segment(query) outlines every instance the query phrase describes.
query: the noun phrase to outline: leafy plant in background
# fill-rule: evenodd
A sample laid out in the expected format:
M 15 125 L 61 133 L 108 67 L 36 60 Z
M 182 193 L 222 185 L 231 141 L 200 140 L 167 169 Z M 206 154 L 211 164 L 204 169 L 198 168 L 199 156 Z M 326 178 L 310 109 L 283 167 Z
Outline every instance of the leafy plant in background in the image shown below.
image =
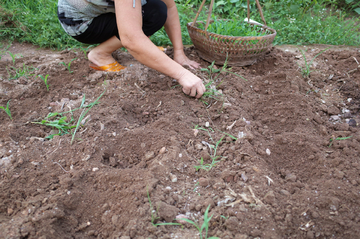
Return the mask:
M 306 58 L 305 53 L 304 51 L 298 48 L 300 52 L 301 52 L 304 59 L 305 67 L 302 67 L 298 64 L 301 70 L 301 72 L 303 76 L 303 77 L 308 78 L 311 72 L 310 68 L 314 60 L 321 54 L 330 48 L 331 47 L 327 48 L 323 50 L 312 58 L 312 60 L 308 63 Z
M 213 215 L 212 214 L 209 218 L 208 216 L 208 212 L 210 208 L 210 205 L 209 205 L 206 210 L 204 214 L 204 220 L 202 225 L 201 226 L 197 223 L 189 219 L 185 218 L 178 218 L 175 220 L 181 220 L 189 223 L 196 227 L 196 228 L 199 232 L 200 239 L 218 239 L 218 237 L 208 237 L 208 235 L 209 223 Z M 205 233 L 204 235 L 204 231 L 205 229 Z
M 270 34 L 270 32 L 266 30 L 265 31 L 261 29 L 261 26 L 249 24 L 244 21 L 235 18 L 229 19 L 219 19 L 215 16 L 213 16 L 213 21 L 209 26 L 207 30 L 208 31 L 217 34 L 231 36 L 263 36 L 269 34 Z M 199 24 L 201 29 L 205 29 L 205 24 Z M 254 42 L 255 43 L 258 41 Z
M 9 108 L 9 105 L 10 99 L 7 103 L 6 108 L 2 106 L 0 106 L 0 109 L 3 109 L 10 118 L 12 120 L 11 112 Z
M 295 44 L 300 45 L 317 43 L 318 44 L 347 45 L 360 45 L 360 31 L 355 31 L 357 18 L 349 16 L 346 12 L 359 12 L 359 1 L 355 0 L 319 0 L 315 1 L 305 0 L 288 0 L 276 1 L 260 0 L 263 7 L 264 16 L 267 21 L 269 27 L 276 29 L 278 33 L 273 44 Z M 29 42 L 42 47 L 48 47 L 61 49 L 86 46 L 66 34 L 59 23 L 57 17 L 57 0 L 39 0 L 35 1 L 25 0 L 20 1 L 10 0 L 0 0 L 0 40 L 4 40 L 24 42 Z M 232 16 L 242 19 L 247 16 L 247 5 L 246 0 L 218 0 L 212 12 L 220 18 L 225 18 Z M 186 24 L 192 21 L 202 0 L 176 0 L 180 18 L 183 41 L 185 45 L 192 44 L 186 28 Z M 163 29 L 153 35 L 152 40 L 156 45 L 172 45 Z M 260 15 L 253 0 L 250 3 L 251 18 L 261 23 Z M 209 0 L 200 15 L 199 21 L 206 19 L 206 12 L 208 8 Z
M 61 64 L 65 66 L 71 75 L 73 72 L 71 69 L 71 63 L 78 58 L 75 58 L 73 59 L 67 64 L 65 62 L 61 62 L 58 64 Z
M 38 75 L 38 77 L 40 77 L 42 79 L 46 86 L 48 92 L 49 90 L 49 86 L 47 82 L 47 79 L 49 75 L 48 73 L 44 78 L 42 75 Z
M 349 11 L 353 11 L 360 15 L 360 1 L 356 0 L 345 0 L 345 4 L 346 2 L 347 6 L 345 6 L 345 9 Z

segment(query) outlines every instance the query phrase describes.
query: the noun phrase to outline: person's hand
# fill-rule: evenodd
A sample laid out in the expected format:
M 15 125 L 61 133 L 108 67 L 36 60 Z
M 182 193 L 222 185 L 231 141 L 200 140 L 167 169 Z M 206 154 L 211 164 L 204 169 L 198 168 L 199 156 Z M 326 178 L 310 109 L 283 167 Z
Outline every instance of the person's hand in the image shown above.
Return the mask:
M 177 50 L 179 51 L 174 51 L 174 61 L 175 61 L 181 65 L 183 66 L 187 66 L 191 68 L 192 69 L 199 68 L 200 64 L 196 62 L 189 59 L 185 54 L 183 50 Z
M 184 73 L 178 80 L 178 81 L 183 87 L 183 91 L 184 93 L 193 97 L 200 98 L 206 90 L 204 84 L 203 84 L 201 79 L 189 71 L 184 69 Z

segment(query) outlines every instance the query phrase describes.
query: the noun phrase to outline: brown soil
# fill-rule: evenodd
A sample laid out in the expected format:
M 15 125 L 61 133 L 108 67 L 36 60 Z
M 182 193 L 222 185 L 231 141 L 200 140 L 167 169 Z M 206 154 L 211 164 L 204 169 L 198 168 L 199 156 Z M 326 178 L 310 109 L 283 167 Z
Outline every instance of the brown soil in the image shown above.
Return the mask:
M 0 62 L 0 105 L 5 106 L 10 99 L 11 121 L 6 112 L 0 109 L 0 238 L 200 238 L 195 226 L 153 226 L 151 216 L 155 218 L 154 223 L 171 222 L 179 215 L 202 223 L 206 209 L 210 204 L 209 236 L 226 238 L 360 238 L 360 134 L 359 127 L 360 83 L 360 48 L 332 48 L 315 58 L 309 78 L 303 78 L 298 63 L 304 68 L 304 60 L 296 47 L 286 46 L 272 49 L 263 61 L 247 67 L 233 67 L 230 71 L 243 76 L 247 81 L 229 73 L 221 73 L 214 84 L 222 94 L 199 101 L 184 95 L 174 80 L 142 65 L 125 52 L 118 52 L 114 55 L 127 69 L 119 73 L 101 73 L 90 69 L 82 51 L 70 51 L 56 52 L 40 50 L 28 45 L 15 44 L 8 50 L 23 57 L 16 58 L 14 66 L 10 55 L 3 55 Z M 56 136 L 50 141 L 44 137 L 58 132 L 48 126 L 31 123 L 41 121 L 50 113 L 73 110 L 80 106 L 85 97 L 84 107 L 93 102 L 103 93 L 102 98 L 86 114 L 71 144 L 72 134 Z M 8 80 L 16 71 L 25 66 L 37 68 L 29 76 Z M 205 164 L 210 164 L 212 160 L 209 154 L 220 161 L 209 170 L 195 169 L 202 157 Z M 306 53 L 308 62 L 326 46 L 311 46 Z M 204 68 L 210 64 L 199 59 L 193 48 L 186 48 L 187 56 L 201 63 Z M 72 125 L 76 125 L 81 113 L 90 108 L 74 110 Z M 208 83 L 209 77 L 205 71 L 193 71 Z M 49 92 L 42 80 L 35 75 L 48 75 Z M 71 74 L 61 62 L 69 63 L 73 58 Z M 67 122 L 73 116 L 67 112 Z

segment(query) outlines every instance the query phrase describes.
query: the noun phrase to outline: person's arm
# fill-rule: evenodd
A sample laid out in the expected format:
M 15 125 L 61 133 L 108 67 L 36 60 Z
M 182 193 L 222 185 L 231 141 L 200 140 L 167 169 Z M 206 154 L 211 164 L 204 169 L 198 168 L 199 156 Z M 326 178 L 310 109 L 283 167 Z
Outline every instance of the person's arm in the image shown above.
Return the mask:
M 167 18 L 166 22 L 164 26 L 167 34 L 173 45 L 174 49 L 174 60 L 180 64 L 183 65 L 187 65 L 191 68 L 195 67 L 196 68 L 200 67 L 198 62 L 192 61 L 188 59 L 184 52 L 183 46 L 181 29 L 178 12 L 176 5 L 174 1 L 175 0 L 163 0 L 163 1 L 167 6 L 168 11 L 167 14 Z
M 121 41 L 124 47 L 140 62 L 145 65 L 169 76 L 177 80 L 183 87 L 184 93 L 194 97 L 200 98 L 205 91 L 205 87 L 200 79 L 189 71 L 184 68 L 178 63 L 173 60 L 155 46 L 143 32 L 142 29 L 142 21 L 141 2 L 140 0 L 136 0 L 135 8 L 133 8 L 133 0 L 115 0 L 115 9 L 118 28 Z

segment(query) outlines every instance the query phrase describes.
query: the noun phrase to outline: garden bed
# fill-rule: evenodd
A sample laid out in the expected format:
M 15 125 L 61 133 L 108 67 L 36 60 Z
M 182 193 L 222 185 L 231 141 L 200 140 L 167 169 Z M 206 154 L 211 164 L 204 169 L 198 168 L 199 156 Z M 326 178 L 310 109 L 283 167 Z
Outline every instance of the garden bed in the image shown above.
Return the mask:
M 0 107 L 8 103 L 12 119 L 0 108 L 0 238 L 200 238 L 194 225 L 174 226 L 153 226 L 180 216 L 202 223 L 206 208 L 210 205 L 209 235 L 221 238 L 357 238 L 360 234 L 360 165 L 359 96 L 360 74 L 360 48 L 331 48 L 315 58 L 309 77 L 304 77 L 300 72 L 305 66 L 302 53 L 292 46 L 273 48 L 262 61 L 251 66 L 228 69 L 244 78 L 223 71 L 217 78 L 217 95 L 200 101 L 186 96 L 174 80 L 142 65 L 125 52 L 117 52 L 115 56 L 127 69 L 119 73 L 104 73 L 91 70 L 83 52 L 66 51 L 60 52 L 38 50 L 28 45 L 15 44 L 8 49 L 14 56 L 3 55 L 0 61 Z M 58 132 L 47 126 L 31 123 L 42 121 L 50 113 L 74 110 L 72 125 L 78 125 L 76 135 L 66 134 L 49 140 L 44 138 Z M 327 46 L 312 46 L 305 52 L 308 62 Z M 187 55 L 207 69 L 209 63 L 200 60 L 193 48 L 186 48 Z M 192 71 L 208 82 L 210 77 L 205 71 Z M 30 75 L 8 80 L 22 72 L 25 66 Z M 49 91 L 39 75 L 47 76 Z M 195 166 L 200 166 L 203 158 L 203 169 L 196 170 Z M 72 118 L 68 112 L 67 121 Z

